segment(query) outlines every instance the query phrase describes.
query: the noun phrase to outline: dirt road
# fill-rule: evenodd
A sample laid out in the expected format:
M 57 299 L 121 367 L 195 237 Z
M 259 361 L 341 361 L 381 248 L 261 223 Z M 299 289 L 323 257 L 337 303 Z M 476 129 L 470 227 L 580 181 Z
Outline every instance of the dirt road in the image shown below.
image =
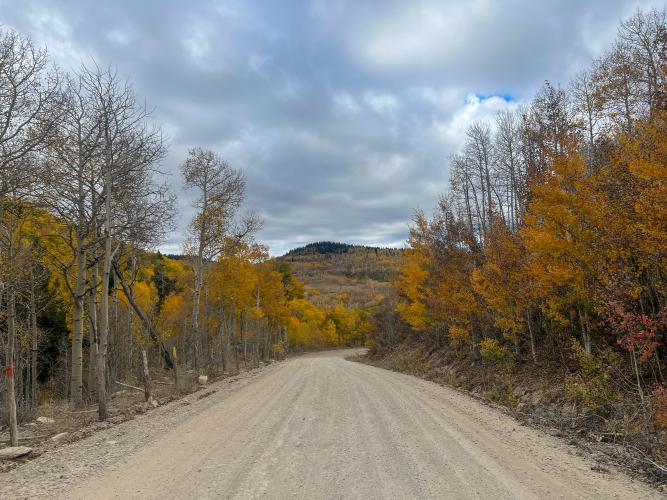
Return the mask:
M 49 493 L 69 498 L 411 498 L 659 498 L 657 492 L 616 472 L 600 473 L 591 470 L 592 463 L 576 455 L 575 449 L 556 439 L 521 425 L 509 417 L 458 392 L 423 380 L 344 360 L 349 351 L 338 351 L 297 358 L 267 369 L 242 386 L 192 414 L 165 433 L 82 481 L 77 479 L 71 488 Z M 7 479 L 21 482 L 22 469 Z M 122 438 L 132 440 L 135 431 L 128 431 Z

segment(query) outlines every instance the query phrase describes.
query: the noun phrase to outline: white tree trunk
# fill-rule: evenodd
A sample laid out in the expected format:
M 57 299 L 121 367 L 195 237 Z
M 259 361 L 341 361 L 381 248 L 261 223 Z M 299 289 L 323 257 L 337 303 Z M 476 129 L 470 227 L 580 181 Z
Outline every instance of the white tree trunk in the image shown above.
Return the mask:
M 86 269 L 87 265 L 86 261 L 84 244 L 82 240 L 82 235 L 78 234 L 77 239 L 76 272 L 76 281 L 74 293 L 73 309 L 72 313 L 73 323 L 71 345 L 71 368 L 70 391 L 70 403 L 76 408 L 80 408 L 83 404 L 83 347 L 84 325 L 84 304 L 86 288 Z
M 194 293 L 193 300 L 192 323 L 192 327 L 194 338 L 194 346 L 195 354 L 194 359 L 195 369 L 199 368 L 202 350 L 201 331 L 199 323 L 199 317 L 202 281 L 202 274 L 203 260 L 200 252 L 193 267 L 194 273 Z
M 12 284 L 7 289 L 7 320 L 8 334 L 7 365 L 6 370 L 8 382 L 8 400 L 9 416 L 10 442 L 11 446 L 18 446 L 17 406 L 16 404 L 15 383 L 14 363 L 15 353 L 16 331 L 16 321 L 15 294 Z
M 152 396 L 151 389 L 151 385 L 150 374 L 148 366 L 148 359 L 146 349 L 141 349 L 142 357 L 142 376 L 144 384 L 144 393 L 145 401 L 150 401 Z
M 104 252 L 101 287 L 101 292 L 100 323 L 98 341 L 97 370 L 97 380 L 98 414 L 100 420 L 107 420 L 108 414 L 106 392 L 106 370 L 108 335 L 109 335 L 109 286 L 112 256 L 111 221 L 111 183 L 110 162 L 107 163 L 105 174 L 105 210 L 104 233 Z

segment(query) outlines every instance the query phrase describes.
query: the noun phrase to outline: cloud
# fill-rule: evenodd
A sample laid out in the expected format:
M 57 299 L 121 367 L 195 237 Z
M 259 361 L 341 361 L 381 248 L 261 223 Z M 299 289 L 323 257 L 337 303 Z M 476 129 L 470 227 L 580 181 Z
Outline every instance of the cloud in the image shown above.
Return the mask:
M 394 7 L 395 12 L 389 16 L 381 16 L 372 21 L 368 30 L 363 31 L 358 41 L 360 48 L 359 55 L 366 65 L 383 69 L 402 71 L 427 66 L 439 65 L 448 60 L 455 60 L 462 54 L 466 54 L 466 48 L 483 27 L 489 24 L 500 8 L 497 2 L 491 2 L 484 0 L 463 0 L 445 3 L 439 2 L 418 2 Z
M 522 104 L 528 104 L 517 101 L 505 96 L 479 96 L 475 94 L 469 94 L 465 99 L 465 103 L 463 107 L 459 109 L 450 117 L 446 121 L 433 123 L 437 134 L 441 136 L 443 141 L 447 142 L 454 151 L 461 149 L 465 139 L 466 131 L 474 122 L 481 121 L 485 121 L 492 125 L 494 124 L 494 120 L 497 113 L 504 110 L 513 111 L 517 110 Z
M 602 53 L 613 38 L 618 21 L 649 2 L 611 0 L 534 2 L 530 0 L 416 0 L 409 2 L 397 0 L 307 0 L 288 2 L 257 0 L 201 0 L 185 3 L 172 0 L 89 2 L 82 0 L 35 0 L 28 2 L 0 0 L 0 23 L 31 35 L 39 44 L 46 44 L 59 65 L 69 69 L 94 59 L 103 65 L 114 64 L 120 73 L 131 78 L 138 94 L 145 99 L 170 138 L 170 152 L 162 168 L 171 174 L 169 182 L 178 191 L 181 214 L 178 230 L 162 248 L 178 252 L 192 209 L 189 194 L 180 191 L 179 167 L 189 147 L 197 145 L 215 149 L 248 176 L 248 207 L 255 207 L 267 221 L 259 237 L 279 254 L 294 246 L 321 239 L 385 245 L 403 242 L 414 208 L 431 209 L 447 185 L 447 157 L 461 146 L 466 128 L 473 120 L 492 118 L 495 112 L 527 102 L 545 79 L 566 83 L 574 71 Z
M 349 115 L 354 115 L 360 112 L 361 109 L 359 104 L 349 93 L 345 92 L 337 92 L 332 97 L 334 111 L 338 114 Z
M 390 93 L 379 93 L 371 91 L 364 92 L 364 101 L 375 113 L 382 114 L 388 114 L 390 115 L 396 112 L 400 107 L 400 103 L 396 97 Z

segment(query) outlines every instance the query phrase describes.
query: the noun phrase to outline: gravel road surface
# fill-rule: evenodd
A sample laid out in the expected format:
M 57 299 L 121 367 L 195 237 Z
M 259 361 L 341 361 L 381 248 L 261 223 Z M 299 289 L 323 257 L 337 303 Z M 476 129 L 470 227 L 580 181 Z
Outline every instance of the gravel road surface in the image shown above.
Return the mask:
M 212 384 L 205 399 L 201 392 L 46 454 L 0 477 L 0 498 L 50 497 L 65 498 L 140 498 L 144 499 L 259 498 L 357 498 L 361 499 L 486 498 L 661 498 L 656 491 L 618 472 L 595 472 L 591 461 L 577 455 L 576 449 L 553 437 L 517 423 L 514 419 L 457 391 L 415 378 L 343 359 L 352 351 L 334 351 L 295 358 L 234 379 Z

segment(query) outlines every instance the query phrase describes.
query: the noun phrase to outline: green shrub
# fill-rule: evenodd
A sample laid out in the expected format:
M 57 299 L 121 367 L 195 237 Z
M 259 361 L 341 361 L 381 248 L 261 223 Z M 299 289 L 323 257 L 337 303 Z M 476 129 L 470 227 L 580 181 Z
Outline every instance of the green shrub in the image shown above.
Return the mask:
M 618 354 L 608 349 L 604 351 L 597 357 L 586 352 L 578 341 L 573 341 L 571 349 L 578 364 L 577 372 L 566 377 L 565 384 L 566 396 L 589 409 L 596 414 L 605 417 L 609 415 L 613 407 L 613 403 L 618 400 L 618 395 L 613 383 L 612 370 L 619 362 Z
M 483 359 L 497 363 L 505 363 L 511 361 L 511 356 L 509 351 L 505 347 L 501 346 L 497 340 L 488 338 L 481 341 L 480 346 L 480 353 Z

